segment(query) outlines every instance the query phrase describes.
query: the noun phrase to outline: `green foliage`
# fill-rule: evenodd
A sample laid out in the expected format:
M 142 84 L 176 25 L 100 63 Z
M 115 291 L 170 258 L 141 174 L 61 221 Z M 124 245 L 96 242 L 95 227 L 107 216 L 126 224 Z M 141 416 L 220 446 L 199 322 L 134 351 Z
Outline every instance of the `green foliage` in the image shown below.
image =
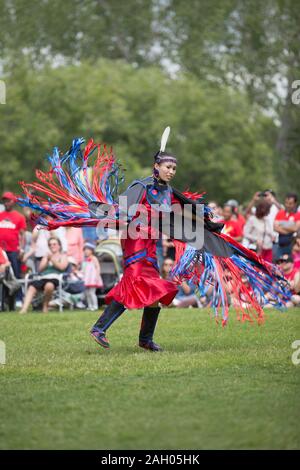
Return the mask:
M 0 367 L 0 449 L 299 449 L 299 366 L 293 365 L 291 358 L 293 351 L 291 345 L 299 328 L 300 309 L 292 309 L 284 313 L 276 311 L 268 312 L 266 323 L 260 326 L 235 322 L 233 311 L 231 320 L 226 328 L 216 327 L 207 310 L 187 309 L 163 309 L 159 320 L 155 338 L 166 350 L 160 354 L 154 354 L 137 348 L 137 342 L 141 313 L 137 311 L 126 312 L 109 331 L 111 351 L 102 350 L 89 336 L 88 332 L 97 317 L 97 313 L 77 312 L 20 315 L 11 313 L 0 313 L 1 340 L 6 342 L 6 365 Z
M 41 79 L 51 81 L 44 75 L 51 72 L 48 67 L 84 64 L 88 60 L 97 67 L 97 59 L 122 60 L 137 70 L 128 69 L 128 77 L 114 69 L 114 73 L 120 76 L 118 86 L 131 97 L 139 102 L 126 103 L 126 111 L 136 117 L 136 122 L 123 122 L 119 130 L 111 127 L 122 113 L 121 92 L 117 91 L 118 99 L 114 96 L 114 111 L 108 102 L 109 111 L 114 113 L 115 119 L 109 119 L 105 133 L 126 158 L 130 171 L 139 170 L 133 157 L 143 160 L 139 153 L 147 154 L 160 132 L 161 120 L 164 124 L 164 110 L 159 107 L 170 101 L 171 93 L 169 89 L 166 97 L 161 94 L 160 86 L 165 90 L 167 80 L 151 69 L 143 68 L 154 65 L 173 74 L 174 66 L 182 73 L 189 72 L 199 79 L 197 87 L 211 89 L 212 84 L 223 88 L 216 93 L 222 96 L 220 102 L 227 106 L 225 86 L 243 92 L 251 103 L 261 106 L 276 120 L 276 127 L 268 125 L 270 121 L 259 118 L 258 128 L 265 128 L 264 141 L 259 137 L 257 146 L 250 145 L 245 169 L 246 153 L 241 149 L 241 158 L 237 161 L 236 154 L 240 149 L 233 149 L 233 142 L 227 142 L 227 134 L 211 132 L 211 125 L 207 124 L 212 139 L 223 138 L 218 165 L 212 164 L 212 175 L 200 179 L 196 170 L 197 183 L 207 185 L 209 179 L 219 180 L 220 199 L 234 190 L 235 181 L 239 178 L 257 180 L 257 190 L 262 180 L 252 168 L 257 166 L 253 151 L 266 163 L 268 184 L 278 188 L 282 195 L 288 189 L 298 190 L 298 174 L 300 167 L 299 135 L 300 123 L 300 106 L 291 105 L 291 87 L 294 80 L 299 79 L 300 61 L 300 7 L 294 0 L 187 0 L 128 0 L 124 1 L 70 0 L 0 0 L 0 66 L 10 76 L 15 77 L 9 84 L 11 97 L 14 93 L 10 86 L 17 83 L 17 75 L 21 81 L 24 56 L 33 70 L 39 71 L 44 68 Z M 35 116 L 21 129 L 14 130 L 8 125 L 12 139 L 19 139 L 37 121 L 47 127 L 34 129 L 36 155 L 55 144 L 60 136 L 61 128 L 51 130 L 52 117 L 37 109 Z M 64 103 L 66 112 L 59 115 L 64 124 L 74 122 L 73 134 L 88 126 L 80 120 L 81 109 L 77 108 L 77 118 L 65 115 L 73 106 Z M 52 108 L 70 97 L 63 77 L 58 78 L 58 87 L 53 92 Z M 20 94 L 20 115 L 13 121 L 16 125 L 29 118 Z M 11 162 L 7 171 L 11 176 L 19 172 L 20 162 Z M 251 124 L 245 143 L 257 138 L 255 124 Z M 209 149 L 199 146 L 195 151 L 200 151 L 210 167 Z M 243 197 L 247 190 L 252 191 L 252 183 L 246 182 L 245 191 L 238 190 L 237 197 Z M 179 112 L 173 103 L 167 122 Z M 227 174 L 231 174 L 234 182 L 231 189 L 227 187 Z M 178 115 L 179 128 L 186 127 Z M 26 88 L 26 83 L 19 83 L 20 90 Z M 220 107 L 214 100 L 213 104 L 219 111 Z M 134 80 L 137 84 L 137 89 L 132 89 Z M 134 133 L 131 137 L 125 126 Z M 115 96 L 115 89 L 107 93 Z M 183 150 L 176 143 L 175 150 Z M 101 130 L 94 122 L 92 127 Z M 255 118 L 261 115 L 257 109 Z M 251 167 L 248 159 L 254 159 Z M 153 105 L 152 114 L 148 108 Z M 226 144 L 226 158 L 223 151 Z M 7 122 L 3 128 L 7 132 Z M 207 191 L 213 186 L 209 183 Z M 5 181 L 11 181 L 8 175 Z M 220 117 L 225 115 L 225 108 Z
M 153 18 L 152 0 L 127 0 L 123 2 L 116 0 L 103 1 L 93 0 L 26 0 L 0 0 L 0 49 L 2 57 L 13 56 L 16 62 L 25 51 L 32 64 L 43 64 L 62 57 L 67 61 L 83 60 L 89 58 L 93 60 L 102 57 L 113 59 L 121 59 L 138 64 L 144 63 L 151 49 L 153 40 L 152 24 Z
M 299 79 L 300 63 L 300 4 L 292 0 L 200 0 L 171 0 L 166 4 L 162 2 L 162 15 L 166 23 L 165 27 L 160 29 L 163 54 L 188 71 L 203 80 L 226 84 L 236 89 L 243 89 L 247 94 L 251 102 L 261 105 L 280 121 L 273 145 L 277 152 L 273 162 L 277 169 L 276 175 L 279 189 L 284 192 L 290 189 L 299 190 L 300 148 L 298 135 L 300 131 L 300 106 L 291 105 L 292 81 Z
M 115 153 L 127 170 L 126 180 L 151 174 L 154 153 L 158 150 L 162 131 L 166 125 L 171 125 L 172 131 L 168 146 L 179 158 L 178 172 L 175 183 L 181 189 L 206 190 L 210 198 L 217 198 L 220 202 L 234 196 L 243 201 L 257 189 L 275 185 L 273 169 L 273 153 L 271 145 L 266 139 L 266 134 L 275 130 L 270 118 L 265 117 L 257 106 L 250 104 L 246 95 L 221 87 L 201 82 L 192 76 L 184 75 L 172 79 L 155 67 L 137 69 L 123 62 L 100 60 L 94 63 L 86 62 L 81 64 L 56 68 L 46 67 L 39 71 L 33 71 L 24 61 L 7 78 L 7 104 L 0 107 L 1 125 L 0 131 L 1 147 L 1 158 L 7 162 L 0 181 L 1 189 L 15 188 L 18 180 L 32 180 L 35 167 L 47 168 L 45 154 L 51 152 L 54 145 L 65 151 L 74 137 L 80 135 L 113 145 Z

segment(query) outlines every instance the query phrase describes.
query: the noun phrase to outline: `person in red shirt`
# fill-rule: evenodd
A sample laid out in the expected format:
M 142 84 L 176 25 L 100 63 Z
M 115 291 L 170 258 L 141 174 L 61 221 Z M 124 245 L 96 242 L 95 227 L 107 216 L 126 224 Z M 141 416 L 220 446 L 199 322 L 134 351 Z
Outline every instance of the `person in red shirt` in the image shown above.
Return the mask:
M 240 226 L 240 229 L 243 234 L 243 232 L 244 226 L 246 222 L 245 218 L 244 217 L 239 211 L 239 205 L 238 201 L 234 199 L 230 199 L 224 204 L 227 206 L 231 206 L 233 211 L 233 219 L 237 221 Z
M 300 305 L 300 271 L 294 264 L 291 255 L 285 254 L 278 258 L 276 262 L 280 267 L 286 280 L 288 281 L 292 294 L 291 300 L 285 305 L 288 307 L 296 306 Z
M 230 205 L 225 204 L 223 208 L 223 220 L 219 222 L 224 223 L 223 233 L 230 236 L 232 238 L 237 241 L 241 241 L 243 237 L 243 232 L 241 226 L 235 218 L 234 218 L 232 206 Z
M 292 256 L 295 267 L 300 270 L 300 233 L 298 233 L 295 239 L 294 239 L 292 251 Z
M 24 241 L 24 237 L 26 226 L 26 220 L 23 215 L 13 209 L 17 198 L 12 192 L 4 192 L 2 196 L 2 201 L 5 207 L 4 211 L 0 213 L 0 246 L 6 253 L 16 277 L 20 279 L 21 269 L 19 255 L 20 248 L 22 248 Z
M 279 245 L 277 255 L 279 259 L 281 255 L 286 254 L 291 255 L 293 243 L 293 234 L 300 229 L 300 212 L 297 211 L 297 204 L 298 200 L 297 195 L 292 193 L 287 195 L 285 201 L 285 209 L 280 210 L 277 214 L 275 218 L 274 225 L 274 230 L 279 233 Z

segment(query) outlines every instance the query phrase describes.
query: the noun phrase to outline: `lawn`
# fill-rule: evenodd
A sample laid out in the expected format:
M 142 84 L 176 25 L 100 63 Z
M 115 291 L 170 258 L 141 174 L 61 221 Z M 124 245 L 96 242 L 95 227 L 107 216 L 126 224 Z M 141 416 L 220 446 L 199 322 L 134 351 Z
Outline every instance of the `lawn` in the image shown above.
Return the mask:
M 284 312 L 268 311 L 265 324 L 261 326 L 237 323 L 233 312 L 228 326 L 224 329 L 209 318 L 208 311 L 193 309 L 181 310 L 167 309 L 162 311 L 155 340 L 166 349 L 163 353 L 151 353 L 137 348 L 137 336 L 142 312 L 133 311 L 125 313 L 111 329 L 109 336 L 112 347 L 110 351 L 102 350 L 89 336 L 89 328 L 99 315 L 89 312 L 73 312 L 19 315 L 15 313 L 0 313 L 0 339 L 6 343 L 6 365 L 0 365 L 0 449 L 295 449 L 300 447 L 299 406 L 299 380 L 300 366 L 292 363 L 292 342 L 300 338 L 300 309 Z

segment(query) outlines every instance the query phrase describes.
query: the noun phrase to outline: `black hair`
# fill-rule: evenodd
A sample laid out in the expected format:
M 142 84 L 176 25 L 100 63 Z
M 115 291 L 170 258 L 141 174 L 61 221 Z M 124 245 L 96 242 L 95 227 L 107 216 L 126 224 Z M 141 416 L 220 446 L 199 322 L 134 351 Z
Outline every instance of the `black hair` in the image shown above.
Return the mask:
M 298 201 L 298 195 L 295 193 L 287 193 L 286 195 L 286 199 L 290 199 L 290 198 L 294 199 L 295 203 L 299 202 Z
M 264 193 L 268 192 L 271 193 L 275 198 L 276 196 L 275 190 L 274 192 L 272 189 L 271 189 L 266 189 L 262 192 Z

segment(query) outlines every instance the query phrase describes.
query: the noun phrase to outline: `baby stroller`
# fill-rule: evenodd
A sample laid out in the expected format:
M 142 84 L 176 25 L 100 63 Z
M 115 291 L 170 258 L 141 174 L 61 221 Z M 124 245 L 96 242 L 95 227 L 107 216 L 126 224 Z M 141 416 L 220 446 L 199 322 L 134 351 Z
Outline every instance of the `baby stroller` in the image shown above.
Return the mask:
M 4 272 L 0 273 L 0 311 L 15 311 L 15 295 L 21 287 L 21 280 L 16 279 L 11 266 L 8 266 Z
M 120 243 L 117 239 L 109 239 L 101 241 L 98 245 L 95 250 L 95 254 L 99 262 L 101 270 L 101 275 L 103 282 L 103 287 L 99 288 L 96 292 L 98 300 L 100 305 L 104 304 L 104 298 L 107 293 L 114 285 L 118 283 L 122 276 L 123 272 L 123 256 L 122 249 Z
M 65 274 L 62 280 L 61 289 L 56 290 L 54 293 L 53 298 L 48 305 L 59 307 L 59 311 L 63 311 L 63 307 L 67 307 L 72 310 L 75 308 L 86 308 L 82 301 L 84 294 L 85 287 L 83 280 L 72 280 L 69 275 L 70 274 Z

